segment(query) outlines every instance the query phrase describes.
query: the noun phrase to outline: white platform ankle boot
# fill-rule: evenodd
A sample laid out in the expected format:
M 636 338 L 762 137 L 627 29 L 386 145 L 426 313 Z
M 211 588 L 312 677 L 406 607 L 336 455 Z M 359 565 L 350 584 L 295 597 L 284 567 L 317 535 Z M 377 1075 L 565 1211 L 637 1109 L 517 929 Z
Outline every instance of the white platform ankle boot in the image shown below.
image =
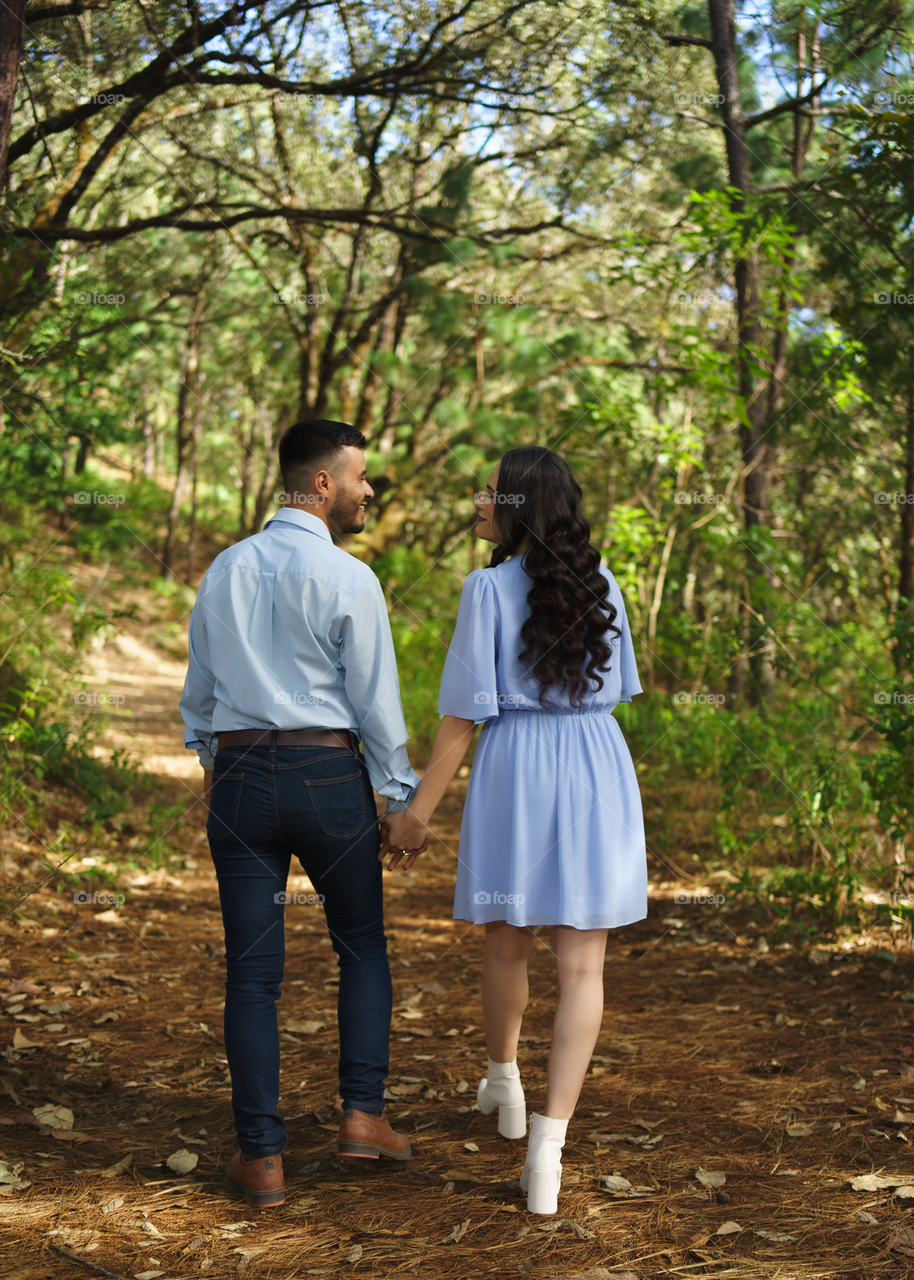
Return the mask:
M 477 1102 L 482 1115 L 490 1115 L 498 1107 L 498 1133 L 503 1137 L 516 1140 L 525 1137 L 527 1133 L 525 1099 L 516 1060 L 508 1063 L 497 1063 L 488 1058 L 488 1075 L 482 1078 L 478 1087 Z
M 552 1215 L 557 1212 L 557 1198 L 561 1183 L 561 1153 L 565 1140 L 568 1121 L 556 1119 L 534 1114 L 532 1118 L 526 1159 L 520 1179 L 521 1189 L 527 1193 L 527 1209 L 531 1214 Z

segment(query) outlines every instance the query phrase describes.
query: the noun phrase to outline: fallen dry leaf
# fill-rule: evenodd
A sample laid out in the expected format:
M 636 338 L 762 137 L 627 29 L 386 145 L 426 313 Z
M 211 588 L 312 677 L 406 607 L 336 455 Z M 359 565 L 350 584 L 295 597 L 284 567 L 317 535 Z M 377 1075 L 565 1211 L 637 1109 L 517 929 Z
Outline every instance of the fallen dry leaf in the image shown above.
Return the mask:
M 454 1226 L 449 1234 L 441 1243 L 447 1243 L 451 1242 L 458 1243 L 466 1233 L 472 1220 L 468 1219 Z
M 18 1049 L 36 1047 L 41 1047 L 40 1042 L 35 1042 L 28 1039 L 20 1028 L 16 1027 L 14 1033 L 12 1045 L 14 1049 Z
M 450 1169 L 442 1176 L 445 1181 L 465 1181 L 473 1183 L 483 1183 L 483 1179 L 467 1171 L 459 1169 Z
M 889 1245 L 890 1249 L 901 1253 L 907 1256 L 914 1257 L 914 1228 L 908 1227 L 902 1227 L 896 1233 Z
M 573 1273 L 566 1273 L 562 1280 L 639 1280 L 634 1273 L 628 1271 L 624 1272 L 613 1271 L 601 1266 L 597 1266 Z
M 813 1123 L 799 1121 L 790 1123 L 785 1126 L 785 1131 L 788 1136 L 795 1137 L 803 1137 L 810 1136 L 813 1132 L 815 1127 Z
M 726 1235 L 738 1233 L 743 1230 L 742 1226 L 738 1223 L 734 1221 L 728 1221 L 721 1225 L 714 1234 L 717 1235 Z
M 600 1186 L 604 1189 L 611 1192 L 627 1192 L 633 1190 L 631 1182 L 623 1177 L 616 1175 L 604 1175 L 599 1178 Z
M 47 1104 L 33 1109 L 32 1113 L 41 1124 L 47 1127 L 55 1129 L 72 1129 L 74 1124 L 74 1114 L 69 1108 Z
M 716 1189 L 726 1184 L 726 1176 L 723 1172 L 717 1171 L 708 1171 L 699 1166 L 696 1171 L 695 1178 L 704 1186 L 709 1189 Z
M 325 1028 L 325 1023 L 321 1021 L 304 1020 L 289 1018 L 284 1023 L 282 1029 L 289 1032 L 310 1035 L 316 1034 Z
M 914 1180 L 914 1175 L 901 1174 L 890 1176 L 886 1176 L 875 1174 L 866 1174 L 851 1178 L 848 1183 L 850 1189 L 858 1191 L 877 1191 L 898 1186 L 911 1184 Z
M 173 1172 L 179 1175 L 183 1175 L 192 1171 L 197 1165 L 199 1158 L 198 1154 L 188 1152 L 185 1147 L 175 1152 L 166 1159 L 166 1166 Z
M 107 1179 L 113 1178 L 124 1172 L 131 1166 L 133 1157 L 131 1152 L 128 1155 L 107 1169 L 100 1172 L 97 1176 Z

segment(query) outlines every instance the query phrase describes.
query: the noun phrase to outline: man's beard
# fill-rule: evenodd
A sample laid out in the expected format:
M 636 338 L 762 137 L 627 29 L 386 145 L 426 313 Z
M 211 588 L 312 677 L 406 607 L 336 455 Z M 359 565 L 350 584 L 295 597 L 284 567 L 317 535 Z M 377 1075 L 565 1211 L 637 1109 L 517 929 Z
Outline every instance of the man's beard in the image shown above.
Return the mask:
M 332 521 L 343 534 L 354 534 L 361 533 L 365 527 L 363 513 L 359 510 L 362 501 L 361 497 L 356 499 L 339 496 L 328 513 L 328 521 Z

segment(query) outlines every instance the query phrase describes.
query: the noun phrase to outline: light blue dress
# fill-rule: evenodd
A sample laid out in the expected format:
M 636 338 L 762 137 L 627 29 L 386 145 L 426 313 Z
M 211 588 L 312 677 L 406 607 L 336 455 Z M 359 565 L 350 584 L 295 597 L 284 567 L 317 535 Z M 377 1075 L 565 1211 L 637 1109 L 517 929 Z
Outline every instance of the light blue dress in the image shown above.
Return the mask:
M 580 711 L 549 693 L 546 709 L 540 709 L 538 684 L 519 660 L 521 627 L 528 614 L 527 595 L 532 584 L 518 556 L 499 565 L 469 574 L 463 588 L 455 631 L 444 667 L 438 712 L 483 723 L 469 782 L 461 828 L 453 918 L 478 922 L 503 921 L 520 926 L 563 924 L 584 930 L 620 926 L 645 918 L 647 911 L 646 853 L 640 793 L 631 756 L 612 710 L 642 691 L 621 593 L 611 574 L 604 569 L 621 636 L 608 632 L 612 654 L 602 690 L 588 694 Z

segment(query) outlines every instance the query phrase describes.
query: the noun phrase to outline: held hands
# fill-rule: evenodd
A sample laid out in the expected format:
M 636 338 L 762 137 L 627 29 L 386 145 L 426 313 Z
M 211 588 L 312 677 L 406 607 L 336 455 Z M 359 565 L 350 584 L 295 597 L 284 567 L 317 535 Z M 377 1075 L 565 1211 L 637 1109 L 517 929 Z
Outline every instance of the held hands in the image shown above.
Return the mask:
M 389 852 L 393 855 L 387 867 L 388 871 L 393 871 L 404 857 L 403 869 L 408 870 L 413 864 L 418 855 L 428 848 L 427 823 L 422 821 L 410 809 L 382 815 L 380 828 L 382 841 L 378 859 L 381 863 Z

